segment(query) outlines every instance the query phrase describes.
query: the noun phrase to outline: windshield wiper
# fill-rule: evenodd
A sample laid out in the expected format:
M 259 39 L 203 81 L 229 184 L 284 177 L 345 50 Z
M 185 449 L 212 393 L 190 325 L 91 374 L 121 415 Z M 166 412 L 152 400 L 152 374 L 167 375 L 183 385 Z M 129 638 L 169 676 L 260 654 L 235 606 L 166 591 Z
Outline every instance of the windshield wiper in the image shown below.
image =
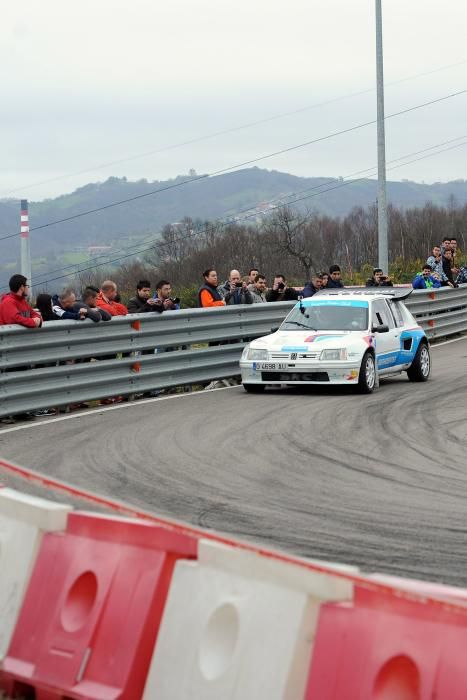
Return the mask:
M 306 328 L 308 330 L 312 331 L 316 331 L 316 329 L 312 328 L 306 324 L 300 322 L 294 321 L 285 321 L 284 323 L 291 325 L 296 325 L 300 327 Z

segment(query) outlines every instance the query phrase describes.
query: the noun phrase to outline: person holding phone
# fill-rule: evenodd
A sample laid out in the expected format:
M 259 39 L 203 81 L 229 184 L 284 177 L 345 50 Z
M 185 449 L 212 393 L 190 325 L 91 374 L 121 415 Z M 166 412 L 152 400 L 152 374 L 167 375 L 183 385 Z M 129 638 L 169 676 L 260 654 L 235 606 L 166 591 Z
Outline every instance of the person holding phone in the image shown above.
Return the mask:
M 374 268 L 373 270 L 372 277 L 368 279 L 365 286 L 368 287 L 392 287 L 393 283 L 389 277 L 385 274 L 381 268 Z
M 286 279 L 282 273 L 275 275 L 272 287 L 267 293 L 266 298 L 268 302 L 287 301 L 298 300 L 298 293 L 295 289 L 288 287 Z

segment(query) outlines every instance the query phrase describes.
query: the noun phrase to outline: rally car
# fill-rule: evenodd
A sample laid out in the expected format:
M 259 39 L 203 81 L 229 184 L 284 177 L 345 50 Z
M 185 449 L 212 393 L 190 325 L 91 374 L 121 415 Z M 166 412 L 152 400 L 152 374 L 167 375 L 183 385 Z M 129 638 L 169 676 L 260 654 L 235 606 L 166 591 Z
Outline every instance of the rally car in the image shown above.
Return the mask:
M 405 371 L 411 381 L 426 381 L 430 374 L 431 363 L 429 344 L 426 334 L 403 303 L 412 290 L 404 288 L 383 288 L 379 289 L 350 290 L 338 289 L 319 292 L 312 297 L 300 300 L 289 313 L 277 331 L 253 341 L 244 349 L 240 363 L 243 388 L 249 392 L 262 392 L 267 385 L 333 384 L 355 385 L 361 393 L 371 393 L 379 384 L 380 377 Z

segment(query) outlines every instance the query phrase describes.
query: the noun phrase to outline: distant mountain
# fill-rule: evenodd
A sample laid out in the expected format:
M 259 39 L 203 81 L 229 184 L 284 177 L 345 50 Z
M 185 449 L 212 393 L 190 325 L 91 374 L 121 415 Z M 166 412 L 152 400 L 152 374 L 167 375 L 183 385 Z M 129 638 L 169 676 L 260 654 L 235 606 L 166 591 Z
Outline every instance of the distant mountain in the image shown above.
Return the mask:
M 106 182 L 88 184 L 71 193 L 39 202 L 29 202 L 29 210 L 31 227 L 41 226 L 88 211 L 104 207 L 121 200 L 133 199 L 133 201 L 35 231 L 31 235 L 32 256 L 36 260 L 41 257 L 48 260 L 78 251 L 87 251 L 88 246 L 120 246 L 152 233 L 156 234 L 165 224 L 179 221 L 185 216 L 203 220 L 230 216 L 233 220 L 243 209 L 256 206 L 259 212 L 268 210 L 268 202 L 278 198 L 285 203 L 293 192 L 299 197 L 308 197 L 296 205 L 331 215 L 344 215 L 357 205 L 368 206 L 376 201 L 377 183 L 373 180 L 359 180 L 349 183 L 340 179 L 298 177 L 285 173 L 257 168 L 250 168 L 211 178 L 196 179 L 196 174 L 178 177 L 172 180 L 149 182 L 145 180 L 131 182 L 124 178 L 111 177 Z M 422 206 L 428 201 L 444 207 L 453 196 L 458 205 L 467 204 L 467 181 L 458 180 L 452 182 L 429 185 L 406 181 L 388 183 L 388 198 L 394 205 L 404 207 Z M 0 200 L 0 238 L 19 229 L 19 200 Z M 19 240 L 15 238 L 0 242 L 0 259 L 4 268 L 5 264 L 16 265 L 19 258 Z

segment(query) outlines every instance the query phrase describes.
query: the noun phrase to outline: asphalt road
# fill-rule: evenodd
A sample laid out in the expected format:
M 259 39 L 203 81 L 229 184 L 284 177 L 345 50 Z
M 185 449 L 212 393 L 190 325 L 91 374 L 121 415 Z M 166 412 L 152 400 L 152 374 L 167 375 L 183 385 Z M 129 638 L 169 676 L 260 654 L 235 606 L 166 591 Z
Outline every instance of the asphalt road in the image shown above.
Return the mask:
M 410 384 L 405 376 L 385 380 L 372 396 L 360 396 L 341 389 L 268 391 L 263 395 L 247 395 L 241 387 L 165 398 L 143 403 L 125 404 L 114 410 L 92 410 L 65 420 L 50 419 L 16 429 L 0 429 L 0 456 L 77 485 L 181 520 L 301 555 L 359 565 L 364 571 L 378 571 L 467 586 L 467 338 L 432 348 L 433 373 L 429 383 Z

